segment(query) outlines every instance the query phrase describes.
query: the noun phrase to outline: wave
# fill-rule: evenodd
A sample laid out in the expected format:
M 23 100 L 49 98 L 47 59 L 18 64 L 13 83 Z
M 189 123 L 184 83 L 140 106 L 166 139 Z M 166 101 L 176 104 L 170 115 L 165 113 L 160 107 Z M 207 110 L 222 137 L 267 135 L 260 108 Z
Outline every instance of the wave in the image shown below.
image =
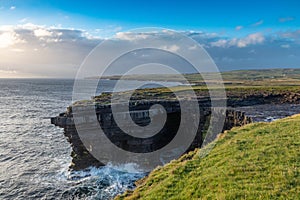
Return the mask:
M 74 186 L 67 190 L 62 194 L 61 198 L 69 198 L 69 197 L 81 199 L 95 199 L 93 198 L 102 199 L 110 199 L 115 196 L 119 194 L 124 192 L 129 189 L 133 189 L 135 187 L 134 182 L 139 179 L 145 176 L 147 174 L 141 172 L 136 164 L 132 163 L 127 163 L 127 164 L 116 166 L 109 164 L 106 166 L 97 168 L 95 167 L 91 167 L 84 170 L 78 171 L 74 171 L 70 172 L 68 176 L 68 180 L 72 182 Z

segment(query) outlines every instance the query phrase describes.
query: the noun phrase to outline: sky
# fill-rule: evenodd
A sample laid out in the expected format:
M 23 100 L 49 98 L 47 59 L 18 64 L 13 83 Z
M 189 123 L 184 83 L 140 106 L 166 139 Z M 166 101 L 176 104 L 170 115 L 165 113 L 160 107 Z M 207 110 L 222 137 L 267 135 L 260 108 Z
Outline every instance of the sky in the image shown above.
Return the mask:
M 210 55 L 221 71 L 238 69 L 287 68 L 300 67 L 300 1 L 295 0 L 271 1 L 254 0 L 250 1 L 163 1 L 159 0 L 145 1 L 96 1 L 88 0 L 68 1 L 50 0 L 46 1 L 38 0 L 0 0 L 0 77 L 5 78 L 37 77 L 46 78 L 56 77 L 61 78 L 74 78 L 80 65 L 91 50 L 100 43 L 113 37 L 130 42 L 140 42 L 133 36 L 130 30 L 143 27 L 161 27 L 178 31 L 192 38 L 201 44 Z

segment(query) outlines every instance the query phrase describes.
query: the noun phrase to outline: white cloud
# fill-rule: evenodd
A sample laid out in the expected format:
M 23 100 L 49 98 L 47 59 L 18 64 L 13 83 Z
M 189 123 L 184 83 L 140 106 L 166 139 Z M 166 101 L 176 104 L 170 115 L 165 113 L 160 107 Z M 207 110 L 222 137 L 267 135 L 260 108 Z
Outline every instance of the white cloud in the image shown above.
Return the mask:
M 28 18 L 23 18 L 19 20 L 20 23 L 24 23 L 28 21 Z
M 134 41 L 135 40 L 145 39 L 149 37 L 150 36 L 144 33 L 140 33 L 126 32 L 118 32 L 117 34 L 116 32 L 115 38 L 122 40 Z
M 10 31 L 8 32 L 4 32 L 0 34 L 0 48 L 4 48 L 14 45 L 18 43 L 25 43 L 25 41 L 21 39 L 20 38 L 18 34 L 17 35 L 14 31 Z
M 288 44 L 284 44 L 280 46 L 283 48 L 290 48 L 290 45 Z
M 262 20 L 260 20 L 255 23 L 251 25 L 253 26 L 258 26 L 263 24 L 265 22 Z
M 90 40 L 99 39 L 101 39 L 101 37 L 97 36 L 95 36 L 84 30 L 83 29 L 81 34 L 83 38 L 84 37 Z
M 287 39 L 294 40 L 299 42 L 300 40 L 300 29 L 298 30 L 292 31 L 288 31 L 279 33 L 280 36 Z
M 246 47 L 250 45 L 259 44 L 263 43 L 265 39 L 265 37 L 260 33 L 253 33 L 255 34 L 251 34 L 243 38 L 222 39 L 220 39 L 214 42 L 211 42 L 211 46 L 214 47 L 227 47 L 236 46 L 240 48 Z
M 166 46 L 160 47 L 163 49 L 167 51 L 176 52 L 180 49 L 180 47 L 176 45 L 172 45 L 170 46 Z
M 281 23 L 295 20 L 295 18 L 293 17 L 286 17 L 282 18 L 279 18 L 279 22 L 281 22 Z
M 263 43 L 265 39 L 263 35 L 264 34 L 258 33 L 253 33 L 255 34 L 251 34 L 246 37 L 241 39 L 237 42 L 237 46 L 240 47 L 245 47 L 249 45 L 258 44 L 262 43 L 262 41 Z
M 236 28 L 236 30 L 240 30 L 244 27 L 242 26 L 236 26 L 235 30 Z
M 28 23 L 26 24 L 17 26 L 16 29 L 20 31 L 23 31 L 28 30 L 32 32 L 34 36 L 40 40 L 41 41 L 48 43 L 54 43 L 61 42 L 62 40 L 60 37 L 64 34 L 58 29 L 52 28 L 54 29 L 48 28 L 47 28 L 44 26 L 40 26 Z
M 11 6 L 10 9 L 11 10 L 15 10 L 17 8 L 15 6 Z
M 213 47 L 227 47 L 228 45 L 228 40 L 222 39 L 219 40 L 211 43 L 212 48 Z
M 82 30 L 60 29 L 56 27 L 49 28 L 45 26 L 32 24 L 33 23 L 25 23 L 27 24 L 22 24 L 14 26 L 10 25 L 0 26 L 0 37 L 1 41 L 0 47 L 3 48 L 7 47 L 16 43 L 25 43 L 28 39 L 28 43 L 37 42 L 36 38 L 43 43 L 39 44 L 45 46 L 44 42 L 45 43 L 56 43 L 64 41 L 62 39 L 75 41 L 79 38 L 85 38 L 89 40 L 96 39 L 91 36 L 89 36 Z M 63 34 L 67 34 L 64 37 Z
M 53 34 L 54 33 L 45 29 L 37 29 L 35 30 L 34 31 L 34 35 L 37 37 L 46 37 L 44 36 L 49 37 L 53 35 Z

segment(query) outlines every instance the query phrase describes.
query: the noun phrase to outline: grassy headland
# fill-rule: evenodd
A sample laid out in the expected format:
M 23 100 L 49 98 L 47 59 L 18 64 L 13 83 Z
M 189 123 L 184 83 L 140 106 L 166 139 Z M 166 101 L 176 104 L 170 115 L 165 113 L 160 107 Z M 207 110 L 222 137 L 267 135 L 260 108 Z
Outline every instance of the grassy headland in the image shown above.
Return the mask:
M 200 156 L 203 149 L 193 151 L 168 164 L 163 167 L 159 167 L 152 172 L 145 178 L 137 182 L 137 188 L 133 191 L 129 191 L 122 195 L 117 197 L 117 199 L 218 199 L 298 199 L 300 195 L 300 115 L 297 115 L 270 123 L 260 123 L 250 124 L 243 127 L 234 128 L 224 133 L 215 141 L 216 145 L 210 153 L 204 159 Z
M 143 179 L 137 182 L 137 188 L 133 191 L 128 191 L 116 199 L 299 199 L 300 193 L 300 115 L 268 123 L 256 123 L 233 129 L 224 133 L 215 141 L 216 145 L 210 153 L 204 158 L 199 157 L 205 149 L 197 149 L 166 165 L 156 169 Z M 226 72 L 222 73 L 229 106 L 241 106 L 268 103 L 300 103 L 300 69 L 272 69 L 270 70 L 246 70 Z M 137 89 L 131 97 L 132 100 L 162 99 L 167 100 L 177 99 L 174 93 L 168 88 L 154 88 L 150 89 Z M 198 97 L 209 97 L 209 92 L 200 74 L 185 74 L 186 79 L 195 85 L 191 86 Z M 177 77 L 169 75 L 163 76 L 135 75 L 125 77 L 126 80 L 181 81 Z M 111 93 L 103 93 L 87 102 L 103 104 L 110 104 Z M 187 86 L 182 85 L 171 88 L 179 93 L 188 90 Z M 120 79 L 119 75 L 105 78 L 114 79 Z M 121 92 L 122 96 L 130 93 Z

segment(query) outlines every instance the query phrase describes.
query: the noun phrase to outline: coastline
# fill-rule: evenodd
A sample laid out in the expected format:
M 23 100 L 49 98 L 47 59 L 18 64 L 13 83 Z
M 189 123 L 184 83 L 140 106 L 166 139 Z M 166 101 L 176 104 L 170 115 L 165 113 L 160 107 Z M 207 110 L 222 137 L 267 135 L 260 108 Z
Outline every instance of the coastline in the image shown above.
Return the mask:
M 226 88 L 227 94 L 227 104 L 229 108 L 227 112 L 226 123 L 224 126 L 223 130 L 228 130 L 235 126 L 240 126 L 251 122 L 252 120 L 245 115 L 245 110 L 239 108 L 253 107 L 261 105 L 300 104 L 300 88 L 293 86 L 278 86 L 274 87 L 266 86 L 260 86 L 256 87 L 243 88 L 235 87 L 230 87 Z M 62 113 L 57 117 L 51 119 L 52 123 L 64 129 L 65 134 L 72 147 L 73 151 L 71 155 L 73 159 L 70 169 L 80 170 L 90 166 L 98 167 L 104 165 L 94 158 L 86 149 L 82 143 L 77 133 L 73 119 L 72 106 L 95 105 L 100 118 L 101 113 L 107 113 L 110 108 L 110 98 L 113 93 L 105 92 L 100 95 L 94 97 L 90 100 L 76 102 L 68 108 L 66 112 Z M 172 93 L 167 88 L 146 88 L 146 89 L 137 89 L 131 99 L 134 102 L 138 103 L 155 101 L 156 104 L 160 102 L 166 106 L 172 107 L 172 104 L 175 100 Z M 207 90 L 202 86 L 195 86 L 194 89 L 201 103 L 202 107 L 209 107 L 210 103 Z M 198 140 L 195 141 L 193 147 L 187 151 L 190 151 L 201 146 L 203 138 L 202 133 L 199 133 Z M 114 128 L 114 122 L 106 121 L 108 133 L 114 132 L 117 133 L 119 129 Z M 123 143 L 127 146 L 124 142 L 129 140 L 131 140 L 125 137 L 121 137 L 114 140 Z M 209 109 L 204 109 L 205 116 L 204 117 L 203 124 L 210 115 Z M 175 86 L 174 88 L 180 92 L 185 90 L 185 86 Z M 143 112 L 147 112 L 148 107 L 142 107 L 137 108 Z M 119 92 L 120 95 L 126 95 L 128 91 Z M 164 131 L 168 132 L 168 129 L 172 129 L 172 125 Z M 144 121 L 146 124 L 148 119 L 144 118 Z M 127 148 L 137 148 L 133 146 Z M 176 110 L 172 112 L 177 112 Z
M 273 121 L 299 111 L 300 107 L 300 90 L 298 84 L 292 78 L 284 81 L 268 79 L 264 81 L 243 81 L 235 80 L 227 81 L 226 88 L 227 100 L 227 104 L 234 113 L 241 113 L 243 117 L 239 118 L 241 119 L 252 118 L 255 123 L 257 120 Z M 71 144 L 73 151 L 72 155 L 73 161 L 69 169 L 74 170 L 80 170 L 92 166 L 98 167 L 104 165 L 91 156 L 82 143 L 80 144 L 80 139 L 77 134 L 73 124 L 65 129 L 65 135 Z M 131 99 L 132 100 L 138 102 L 155 100 L 156 101 L 172 101 L 176 100 L 172 93 L 168 88 L 146 88 L 135 90 Z M 86 105 L 109 106 L 111 94 L 110 92 L 104 92 L 100 95 L 96 96 L 89 100 L 79 101 L 74 103 L 73 106 L 76 105 L 82 106 Z M 209 100 L 208 91 L 205 84 L 192 85 L 192 87 L 199 99 L 204 99 Z M 72 121 L 72 110 L 70 106 L 67 111 L 61 114 L 61 117 L 66 118 L 71 117 L 68 121 Z M 187 87 L 184 85 L 179 85 L 172 88 L 178 92 L 185 91 Z M 272 110 L 273 108 L 282 113 L 280 116 L 272 116 Z M 239 122 L 236 125 L 240 126 L 244 124 L 233 116 L 232 121 Z M 128 95 L 130 91 L 118 92 L 123 95 Z M 197 145 L 193 148 L 199 148 L 199 140 Z M 293 112 L 288 112 L 288 109 L 293 109 Z M 189 99 L 186 95 L 181 98 Z M 263 112 L 263 115 L 257 117 L 261 112 Z M 188 156 L 191 149 L 184 156 Z M 230 126 L 227 130 L 232 128 L 234 126 Z M 77 153 L 73 153 L 75 149 Z M 76 167 L 76 161 L 78 165 Z
M 295 79 L 286 78 L 285 80 L 268 78 L 264 80 L 258 79 L 251 80 L 231 79 L 225 80 L 225 86 L 227 97 L 227 104 L 230 110 L 235 111 L 232 113 L 242 113 L 243 117 L 241 118 L 250 117 L 254 122 L 261 121 L 272 121 L 287 116 L 296 112 L 300 112 L 300 90 L 298 84 L 297 75 Z M 101 163 L 92 156 L 89 153 L 80 142 L 80 138 L 76 134 L 76 130 L 73 125 L 65 130 L 65 135 L 71 145 L 74 152 L 71 154 L 73 161 L 69 168 L 73 171 L 79 170 L 90 167 L 91 165 L 96 167 L 103 166 L 103 163 Z M 155 100 L 156 101 L 173 101 L 177 99 L 168 88 L 146 88 L 135 90 L 131 99 L 138 102 Z M 75 102 L 73 105 L 85 106 L 83 105 L 109 106 L 111 94 L 110 92 L 104 92 L 100 95 L 96 96 L 89 100 Z M 204 99 L 209 100 L 208 94 L 208 90 L 203 82 L 200 81 L 192 87 L 199 99 Z M 185 91 L 187 87 L 184 85 L 181 85 L 172 87 L 173 90 L 180 93 Z M 68 118 L 73 115 L 69 106 L 68 111 L 61 114 L 63 118 Z M 282 114 L 276 116 L 272 115 L 272 111 L 275 110 Z M 130 91 L 118 92 L 123 95 L 128 95 Z M 182 96 L 181 98 L 190 99 L 186 96 Z M 200 143 L 197 145 L 193 147 L 197 149 Z M 182 157 L 188 156 L 190 151 Z M 238 120 L 233 120 L 231 121 L 242 122 Z M 243 123 L 237 125 L 239 126 L 243 125 Z M 292 112 L 288 111 L 293 108 Z M 232 128 L 231 125 L 227 130 Z

